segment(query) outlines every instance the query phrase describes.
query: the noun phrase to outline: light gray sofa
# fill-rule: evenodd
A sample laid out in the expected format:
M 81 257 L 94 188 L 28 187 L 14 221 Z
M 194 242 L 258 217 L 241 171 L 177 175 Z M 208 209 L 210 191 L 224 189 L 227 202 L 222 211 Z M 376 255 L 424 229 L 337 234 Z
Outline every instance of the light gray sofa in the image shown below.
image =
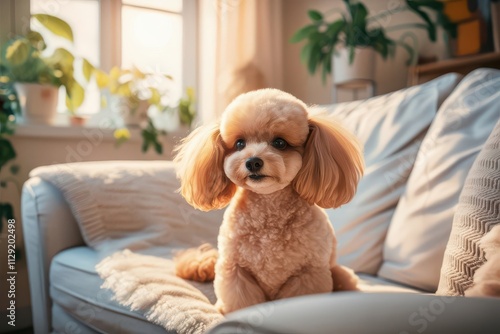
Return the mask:
M 453 221 L 453 211 L 458 201 L 458 195 L 451 196 L 450 203 L 432 217 L 425 210 L 436 210 L 432 203 L 417 208 L 408 220 L 416 220 L 418 228 L 405 225 L 404 213 L 412 211 L 410 199 L 418 202 L 421 190 L 411 194 L 412 187 L 429 180 L 412 178 L 411 173 L 418 175 L 425 160 L 425 166 L 431 166 L 435 147 L 443 148 L 439 138 L 428 135 L 434 132 L 447 135 L 447 131 L 438 131 L 433 118 L 440 107 L 445 106 L 443 114 L 458 105 L 453 101 L 445 102 L 462 78 L 455 76 L 426 86 L 365 102 L 359 102 L 330 107 L 329 112 L 344 120 L 346 126 L 358 134 L 366 146 L 367 174 L 353 202 L 337 211 L 328 212 L 338 234 L 340 261 L 360 272 L 362 292 L 337 293 L 301 297 L 259 305 L 227 315 L 226 321 L 211 329 L 210 333 L 420 333 L 498 333 L 500 329 L 500 299 L 488 298 L 445 297 L 435 295 L 444 251 Z M 102 281 L 96 273 L 95 266 L 102 258 L 100 253 L 85 243 L 77 217 L 60 187 L 49 181 L 48 171 L 34 172 L 24 186 L 22 197 L 22 220 L 27 254 L 35 333 L 164 333 L 165 329 L 147 321 L 142 312 L 132 311 L 112 300 L 112 292 L 100 288 Z M 141 171 L 158 180 L 168 178 L 165 193 L 174 194 L 178 186 L 173 165 L 169 162 L 152 163 L 120 162 L 121 170 Z M 476 138 L 467 131 L 480 123 L 491 130 L 495 124 L 484 125 L 500 118 L 500 107 L 488 118 L 480 120 L 462 113 L 457 124 L 452 124 L 452 131 L 462 131 L 467 143 L 488 138 L 488 133 Z M 176 227 L 174 234 L 181 239 L 192 233 L 193 246 L 198 245 L 200 240 L 215 241 L 219 225 L 213 223 L 205 230 L 187 223 Z M 461 177 L 439 192 L 444 198 L 451 189 L 462 189 L 471 162 L 457 169 L 466 159 L 460 155 L 452 169 Z M 356 114 L 367 115 L 376 108 L 394 109 L 377 120 L 369 117 L 351 116 Z M 475 82 L 493 75 L 494 85 L 500 83 L 500 72 L 476 72 Z M 140 180 L 134 185 L 137 193 L 150 191 Z M 183 206 L 183 199 L 173 194 L 170 205 Z M 426 134 L 432 138 L 432 146 L 422 153 Z M 492 105 L 500 106 L 500 96 L 490 89 L 493 99 Z M 210 215 L 210 221 L 222 220 L 222 211 Z M 96 168 L 95 164 L 80 163 L 78 169 Z M 386 142 L 379 132 L 395 132 Z M 451 147 L 450 155 L 463 151 L 460 147 Z M 123 204 L 132 210 L 137 203 L 129 201 Z M 433 110 L 418 110 L 428 102 Z M 398 234 L 403 239 L 414 234 L 413 240 L 398 240 Z M 433 178 L 436 188 L 445 183 Z M 181 211 L 183 220 L 192 213 Z M 409 119 L 410 112 L 422 114 Z M 462 79 L 462 89 L 470 89 Z M 381 183 L 379 192 L 371 190 Z M 369 133 L 363 132 L 370 126 L 374 129 Z M 403 213 L 397 207 L 406 206 Z M 437 196 L 432 192 L 424 196 Z M 452 140 L 458 135 L 452 132 Z M 459 91 L 454 95 L 464 95 Z

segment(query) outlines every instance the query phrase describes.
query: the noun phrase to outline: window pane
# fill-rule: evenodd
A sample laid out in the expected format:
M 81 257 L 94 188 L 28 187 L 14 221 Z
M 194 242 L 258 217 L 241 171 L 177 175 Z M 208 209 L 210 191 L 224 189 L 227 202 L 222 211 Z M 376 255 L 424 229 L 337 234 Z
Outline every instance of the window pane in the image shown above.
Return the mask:
M 170 11 L 175 12 L 182 12 L 182 0 L 122 0 L 122 3 L 126 5 L 132 5 L 152 8 Z
M 99 21 L 99 0 L 76 0 L 60 2 L 52 0 L 31 0 L 31 14 L 39 13 L 48 14 L 59 17 L 68 23 L 72 28 L 74 35 L 74 47 L 73 51 L 75 55 L 86 58 L 94 64 L 99 66 L 99 30 L 100 26 Z M 38 31 L 43 30 L 43 37 L 51 36 L 50 44 L 54 44 L 58 47 L 62 46 L 67 47 L 70 43 L 61 38 L 55 37 L 42 28 L 35 22 L 31 26 Z
M 148 72 L 158 72 L 171 75 L 174 79 L 173 85 L 170 98 L 175 99 L 179 98 L 181 94 L 182 74 L 182 19 L 181 15 L 137 8 L 128 6 L 124 6 L 122 10 L 122 67 L 127 68 L 138 67 L 140 70 Z
M 84 57 L 96 66 L 100 66 L 100 50 L 99 45 L 100 37 L 99 32 L 100 28 L 99 19 L 99 0 L 79 0 L 65 1 L 43 0 L 31 0 L 31 13 L 37 13 L 48 14 L 59 17 L 65 21 L 71 26 L 74 36 L 74 45 L 62 38 L 54 35 L 34 20 L 30 23 L 33 29 L 40 32 L 46 40 L 50 48 L 43 52 L 49 54 L 59 47 L 63 47 L 69 50 L 78 58 Z M 100 93 L 96 84 L 92 81 L 86 88 L 85 102 L 78 110 L 79 113 L 94 113 L 99 111 L 100 105 Z M 81 84 L 86 83 L 80 70 L 81 66 L 81 61 L 75 61 L 75 77 Z M 59 99 L 58 111 L 63 112 L 66 110 L 64 89 L 61 88 Z

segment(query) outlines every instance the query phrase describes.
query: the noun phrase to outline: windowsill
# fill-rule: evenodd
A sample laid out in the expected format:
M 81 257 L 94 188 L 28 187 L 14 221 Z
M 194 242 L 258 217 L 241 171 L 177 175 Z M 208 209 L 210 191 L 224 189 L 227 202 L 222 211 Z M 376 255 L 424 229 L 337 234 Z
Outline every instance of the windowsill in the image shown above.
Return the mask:
M 55 119 L 52 125 L 35 123 L 25 123 L 22 119 L 17 123 L 14 137 L 24 138 L 63 139 L 87 139 L 90 137 L 94 138 L 97 136 L 101 137 L 105 141 L 115 141 L 114 135 L 114 130 L 118 128 L 112 121 L 106 120 L 98 115 L 90 117 L 84 125 L 79 126 L 70 124 L 69 119 L 65 114 L 58 114 Z M 173 131 L 168 133 L 166 137 L 172 140 L 172 138 L 178 139 L 187 135 L 188 131 L 187 127 L 181 127 Z M 142 141 L 141 130 L 140 126 L 128 126 L 131 135 L 129 141 Z

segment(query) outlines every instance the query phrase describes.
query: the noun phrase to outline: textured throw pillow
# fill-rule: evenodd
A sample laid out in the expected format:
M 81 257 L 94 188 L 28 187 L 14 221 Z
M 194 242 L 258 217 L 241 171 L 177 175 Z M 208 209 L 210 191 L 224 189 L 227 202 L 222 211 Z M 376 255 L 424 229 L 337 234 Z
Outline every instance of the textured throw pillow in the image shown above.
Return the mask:
M 365 173 L 358 186 L 357 193 L 351 202 L 335 210 L 326 210 L 336 232 L 338 243 L 338 259 L 341 264 L 348 266 L 359 272 L 376 274 L 382 261 L 382 251 L 387 229 L 395 208 L 403 191 L 421 142 L 440 105 L 460 81 L 461 76 L 457 74 L 448 74 L 430 82 L 367 100 L 341 104 L 329 108 L 329 113 L 340 120 L 349 129 L 357 135 L 364 147 L 364 155 L 366 166 Z
M 500 297 L 500 224 L 496 224 L 479 242 L 479 246 L 484 250 L 485 263 L 481 267 L 477 269 L 474 275 L 472 287 L 465 291 L 465 296 L 483 296 Z M 496 210 L 498 214 L 500 210 Z
M 445 248 L 450 235 L 455 209 L 468 172 L 482 147 L 500 117 L 500 70 L 479 69 L 466 76 L 455 90 L 442 105 L 422 143 L 404 193 L 399 202 L 390 225 L 384 247 L 384 262 L 378 274 L 382 277 L 427 291 L 436 291 L 438 285 Z
M 151 161 L 113 161 L 111 162 L 91 162 L 55 165 L 36 168 L 30 173 L 30 177 L 39 177 L 51 183 L 61 191 L 79 225 L 83 238 L 87 245 L 101 252 L 102 256 L 120 249 L 142 250 L 168 245 L 172 247 L 197 246 L 204 242 L 215 242 L 222 219 L 222 210 L 205 213 L 193 209 L 180 195 L 176 190 L 181 186 L 176 178 L 173 162 Z
M 476 271 L 485 261 L 484 251 L 479 242 L 481 238 L 497 224 L 500 224 L 500 121 L 499 121 L 475 161 L 466 179 L 454 217 L 452 231 L 446 249 L 441 270 L 441 274 L 437 295 L 464 295 L 465 290 L 472 286 L 474 275 Z

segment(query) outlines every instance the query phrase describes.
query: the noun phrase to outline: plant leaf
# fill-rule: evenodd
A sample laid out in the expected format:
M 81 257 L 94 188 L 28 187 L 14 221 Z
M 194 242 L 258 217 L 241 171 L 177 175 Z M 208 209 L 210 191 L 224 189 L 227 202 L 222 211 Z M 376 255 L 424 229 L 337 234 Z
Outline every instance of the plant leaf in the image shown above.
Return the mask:
M 304 39 L 309 37 L 310 34 L 317 31 L 317 26 L 315 25 L 309 25 L 300 29 L 290 38 L 289 42 L 291 43 L 295 43 L 299 42 Z
M 72 42 L 74 41 L 73 36 L 73 32 L 71 28 L 68 23 L 61 19 L 57 17 L 51 15 L 45 14 L 35 14 L 31 15 L 36 19 L 46 28 L 56 35 L 60 36 Z
M 160 155 L 163 153 L 163 148 L 161 143 L 157 141 L 155 141 L 153 142 L 154 146 L 155 152 Z
M 368 11 L 366 7 L 361 3 L 357 3 L 353 4 L 350 4 L 349 7 L 350 12 L 353 26 L 357 27 L 364 31 L 365 29 L 366 31 L 366 20 L 368 15 Z
M 84 100 L 85 94 L 84 90 L 81 85 L 77 82 L 73 81 L 69 89 L 67 85 L 66 87 L 66 105 L 70 112 L 73 114 L 75 113 L 77 108 L 81 106 Z
M 341 32 L 344 27 L 346 23 L 343 19 L 334 22 L 328 25 L 328 27 L 326 31 L 326 33 L 331 40 L 330 43 L 331 45 L 335 45 L 338 38 L 338 34 Z
M 110 80 L 108 75 L 106 73 L 99 69 L 95 69 L 94 73 L 98 87 L 102 89 L 103 88 L 107 86 L 108 86 Z
M 159 92 L 158 89 L 151 87 L 149 89 L 151 93 L 151 96 L 148 101 L 150 105 L 156 105 L 159 109 L 160 107 L 160 105 L 161 97 Z
M 310 74 L 312 75 L 315 73 L 319 60 L 320 62 L 321 54 L 321 49 L 319 45 L 318 44 L 314 44 L 311 49 L 311 53 L 308 64 L 308 69 Z
M 35 48 L 41 51 L 45 49 L 46 47 L 46 45 L 42 35 L 38 32 L 30 30 L 27 34 L 26 37 Z
M 16 157 L 16 153 L 10 141 L 4 138 L 0 137 L 0 149 L 1 147 L 0 154 L 0 171 L 5 165 L 5 164 Z
M 6 52 L 5 59 L 10 63 L 15 66 L 21 65 L 27 61 L 30 53 L 30 47 L 27 39 L 18 39 L 11 44 L 7 47 Z
M 436 28 L 434 24 L 427 13 L 419 8 L 421 7 L 425 7 L 424 3 L 427 3 L 428 1 L 422 2 L 424 1 L 406 0 L 406 3 L 409 8 L 415 13 L 423 19 L 427 24 L 427 26 L 428 36 L 431 41 L 436 41 Z
M 149 118 L 147 127 L 141 131 L 141 136 L 143 137 L 142 152 L 147 152 L 147 151 L 152 144 L 154 148 L 155 149 L 156 153 L 161 154 L 163 153 L 162 145 L 158 140 L 159 131 L 156 129 L 151 119 L 150 120 Z
M 309 10 L 308 13 L 309 18 L 313 21 L 315 22 L 323 20 L 323 16 L 319 11 L 315 10 Z
M 355 47 L 351 45 L 350 47 L 349 45 L 349 64 L 352 64 L 354 60 L 355 52 Z
M 303 63 L 307 64 L 309 61 L 310 56 L 313 44 L 311 43 L 307 43 L 302 49 L 301 51 L 300 58 Z
M 57 48 L 51 56 L 45 59 L 46 62 L 55 68 L 61 69 L 63 73 L 71 78 L 73 77 L 73 71 L 74 73 L 73 65 L 75 58 L 72 53 L 67 50 L 63 48 Z
M 3 219 L 5 218 L 6 222 L 7 221 L 10 219 L 14 219 L 13 208 L 11 204 L 10 203 L 2 202 L 4 203 L 0 203 L 0 232 L 2 231 L 3 225 Z
M 83 61 L 82 69 L 84 76 L 88 82 L 89 81 L 90 81 L 91 76 L 95 69 L 95 68 L 88 60 L 84 58 Z
M 119 128 L 114 131 L 113 135 L 115 139 L 115 145 L 116 147 L 120 147 L 123 143 L 129 140 L 131 135 L 130 136 L 130 131 L 126 128 Z

